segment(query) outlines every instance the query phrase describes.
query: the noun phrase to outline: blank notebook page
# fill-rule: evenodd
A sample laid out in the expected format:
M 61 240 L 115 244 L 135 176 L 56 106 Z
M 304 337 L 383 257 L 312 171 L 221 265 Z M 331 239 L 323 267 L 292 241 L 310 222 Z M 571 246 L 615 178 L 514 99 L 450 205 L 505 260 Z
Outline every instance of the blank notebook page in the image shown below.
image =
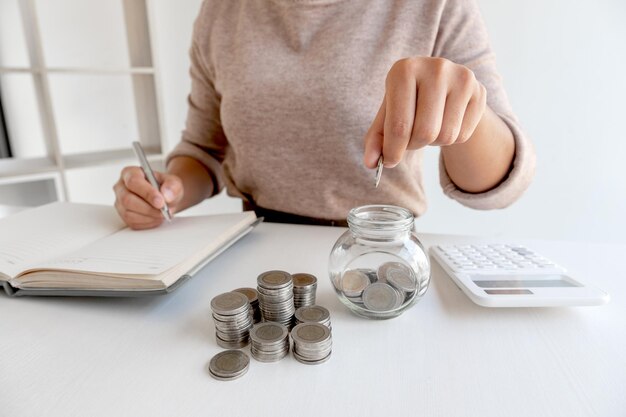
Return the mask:
M 57 202 L 24 211 L 0 220 L 0 272 L 10 276 L 14 276 L 29 267 L 71 252 L 124 228 L 125 225 L 112 207 L 94 205 Z
M 254 212 L 232 214 L 174 218 L 171 223 L 164 223 L 158 228 L 139 231 L 135 231 L 127 228 L 90 244 L 64 256 L 35 265 L 32 269 L 55 269 L 109 274 L 132 275 L 157 275 L 171 268 L 202 251 L 210 253 L 218 249 L 234 236 L 234 231 L 240 231 L 255 220 Z

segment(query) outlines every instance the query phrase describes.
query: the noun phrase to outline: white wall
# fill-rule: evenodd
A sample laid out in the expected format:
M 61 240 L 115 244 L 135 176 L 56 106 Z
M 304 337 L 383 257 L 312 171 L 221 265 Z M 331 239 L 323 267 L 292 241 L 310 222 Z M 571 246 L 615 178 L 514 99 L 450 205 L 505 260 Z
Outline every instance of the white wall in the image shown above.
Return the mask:
M 582 0 L 569 2 L 553 0 L 529 0 L 522 2 L 479 0 L 511 101 L 525 129 L 537 146 L 538 166 L 535 182 L 521 200 L 506 210 L 482 212 L 467 209 L 443 196 L 438 184 L 437 149 L 427 149 L 424 171 L 430 206 L 428 212 L 417 222 L 420 231 L 465 234 L 519 236 L 543 238 L 626 242 L 626 153 L 626 136 L 622 121 L 626 115 L 626 23 L 626 2 L 622 0 Z M 186 112 L 186 96 L 189 88 L 188 69 L 188 51 L 193 22 L 202 0 L 178 2 L 167 0 L 152 0 L 157 51 L 156 58 L 160 69 L 164 103 L 166 135 L 171 148 L 179 139 Z M 94 192 L 93 179 L 86 183 L 87 172 L 78 172 L 70 178 L 70 195 L 74 200 L 108 202 L 113 199 L 108 182 L 116 177 L 119 166 L 97 170 L 103 193 Z M 237 210 L 240 204 L 221 195 L 208 203 L 214 211 Z M 106 61 L 113 66 L 126 51 L 105 50 Z M 99 5 L 108 11 L 99 15 L 102 20 L 120 15 L 117 7 Z M 73 57 L 84 57 L 80 46 L 72 45 Z M 60 34 L 49 39 L 48 44 L 63 41 L 68 36 Z M 77 0 L 53 0 L 57 4 L 77 3 Z M 119 44 L 119 34 L 116 30 L 113 44 Z M 93 38 L 99 45 L 103 37 L 95 34 Z M 102 22 L 93 24 L 101 32 Z M 45 8 L 46 1 L 37 1 Z M 82 30 L 90 25 L 80 24 Z
M 622 0 L 586 0 L 582 1 L 530 0 L 522 2 L 479 0 L 512 104 L 537 149 L 538 163 L 535 181 L 525 196 L 511 208 L 497 212 L 472 212 L 441 197 L 434 180 L 427 183 L 432 206 L 421 223 L 423 230 L 479 234 L 483 233 L 571 239 L 626 242 L 626 135 L 623 123 L 626 113 L 626 3 Z M 431 157 L 425 169 L 433 172 L 435 161 Z

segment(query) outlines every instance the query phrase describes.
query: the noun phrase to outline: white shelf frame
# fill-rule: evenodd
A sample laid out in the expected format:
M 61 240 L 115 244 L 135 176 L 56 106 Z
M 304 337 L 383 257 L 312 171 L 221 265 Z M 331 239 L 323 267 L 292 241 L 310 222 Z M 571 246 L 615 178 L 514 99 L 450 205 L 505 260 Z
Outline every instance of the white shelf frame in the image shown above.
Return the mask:
M 68 200 L 69 194 L 66 177 L 66 170 L 134 160 L 134 155 L 130 146 L 132 140 L 140 140 L 150 159 L 157 162 L 162 161 L 164 152 L 168 148 L 164 135 L 166 131 L 164 124 L 162 97 L 158 68 L 155 63 L 156 52 L 153 26 L 154 22 L 152 0 L 121 0 L 123 10 L 130 67 L 48 67 L 45 62 L 41 33 L 35 0 L 18 0 L 21 17 L 29 58 L 29 67 L 0 66 L 0 76 L 6 74 L 29 74 L 33 78 L 35 94 L 45 142 L 46 157 L 24 159 L 14 158 L 0 159 L 0 194 L 3 185 L 19 184 L 31 181 L 39 181 L 43 178 L 54 178 L 58 200 Z M 134 104 L 140 138 L 128 138 L 129 148 L 73 154 L 63 154 L 56 121 L 49 82 L 49 74 L 88 75 L 117 75 L 130 77 L 132 82 Z
M 56 67 L 45 68 L 37 67 L 0 67 L 0 74 L 20 73 L 33 74 L 41 74 L 45 73 L 56 74 L 70 74 L 93 75 L 126 75 L 131 74 L 150 75 L 154 74 L 154 68 L 148 67 L 109 68 Z

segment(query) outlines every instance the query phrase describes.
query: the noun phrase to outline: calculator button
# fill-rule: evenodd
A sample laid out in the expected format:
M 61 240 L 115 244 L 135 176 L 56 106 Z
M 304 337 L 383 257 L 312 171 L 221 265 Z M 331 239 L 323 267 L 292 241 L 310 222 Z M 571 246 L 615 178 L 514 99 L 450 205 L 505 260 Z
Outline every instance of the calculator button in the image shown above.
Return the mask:
M 452 261 L 455 262 L 464 262 L 468 261 L 468 258 L 464 257 L 451 257 Z
M 462 268 L 461 267 L 460 271 L 474 271 L 480 268 L 473 266 L 467 266 Z

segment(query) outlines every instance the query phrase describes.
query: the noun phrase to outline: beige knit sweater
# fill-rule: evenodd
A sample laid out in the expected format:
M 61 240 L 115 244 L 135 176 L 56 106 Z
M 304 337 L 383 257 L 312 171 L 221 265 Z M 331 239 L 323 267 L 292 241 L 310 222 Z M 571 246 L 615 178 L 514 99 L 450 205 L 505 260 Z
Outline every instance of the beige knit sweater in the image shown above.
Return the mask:
M 422 151 L 410 151 L 396 168 L 385 171 L 378 189 L 373 184 L 374 173 L 363 165 L 363 138 L 382 101 L 386 74 L 395 61 L 410 56 L 438 56 L 468 66 L 487 90 L 488 104 L 509 126 L 515 137 L 516 151 L 512 170 L 501 184 L 488 192 L 473 194 L 463 192 L 452 183 L 440 161 L 440 181 L 445 194 L 467 206 L 480 209 L 502 208 L 514 202 L 528 186 L 533 175 L 535 159 L 532 145 L 521 131 L 509 104 L 498 73 L 483 22 L 474 0 L 205 0 L 195 24 L 191 52 L 191 89 L 186 127 L 181 141 L 167 159 L 182 155 L 194 157 L 204 164 L 214 179 L 214 195 L 226 185 L 229 194 L 247 199 L 264 208 L 318 218 L 345 219 L 350 208 L 361 205 L 380 203 L 404 206 L 420 216 L 426 209 L 421 166 Z

